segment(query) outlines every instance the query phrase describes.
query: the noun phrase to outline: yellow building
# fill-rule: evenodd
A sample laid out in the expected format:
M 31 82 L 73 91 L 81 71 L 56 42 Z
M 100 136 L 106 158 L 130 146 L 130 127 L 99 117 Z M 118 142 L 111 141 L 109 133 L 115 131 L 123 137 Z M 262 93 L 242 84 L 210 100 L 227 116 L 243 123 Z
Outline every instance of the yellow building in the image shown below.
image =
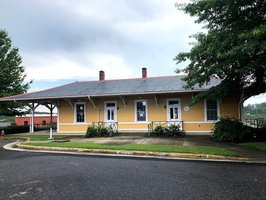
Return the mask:
M 184 76 L 147 77 L 147 69 L 142 67 L 142 77 L 133 79 L 105 80 L 105 75 L 103 71 L 100 71 L 98 81 L 91 81 L 77 82 L 50 89 L 37 92 L 2 98 L 1 101 L 15 101 L 29 104 L 34 111 L 35 107 L 39 104 L 47 105 L 51 104 L 56 106 L 58 111 L 57 132 L 62 133 L 85 133 L 88 125 L 100 122 L 106 124 L 111 124 L 115 125 L 119 132 L 146 132 L 157 124 L 172 123 L 178 124 L 186 133 L 201 134 L 210 133 L 215 122 L 221 117 L 227 116 L 232 117 L 239 118 L 240 114 L 239 109 L 239 100 L 237 96 L 222 100 L 215 100 L 206 99 L 194 105 L 190 106 L 191 100 L 196 93 L 206 90 L 220 83 L 220 80 L 215 78 L 211 80 L 210 84 L 201 87 L 195 86 L 193 90 L 184 88 L 185 83 L 181 80 Z

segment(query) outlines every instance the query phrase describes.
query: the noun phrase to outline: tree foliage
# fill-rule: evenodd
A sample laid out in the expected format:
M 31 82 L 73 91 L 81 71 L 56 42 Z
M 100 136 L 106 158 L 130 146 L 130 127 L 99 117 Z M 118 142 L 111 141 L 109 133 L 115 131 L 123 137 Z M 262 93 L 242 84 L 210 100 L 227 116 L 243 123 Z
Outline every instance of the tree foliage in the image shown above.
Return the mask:
M 245 118 L 251 119 L 266 118 L 266 102 L 259 104 L 250 104 L 244 107 L 245 114 Z
M 189 60 L 189 65 L 183 71 L 187 73 L 191 71 L 190 75 L 184 78 L 188 87 L 192 87 L 196 84 L 202 85 L 208 84 L 211 78 L 220 78 L 221 82 L 218 86 L 214 87 L 207 91 L 203 92 L 196 96 L 195 101 L 206 97 L 213 98 L 225 98 L 225 97 L 238 94 L 241 102 L 252 96 L 266 92 L 266 56 L 265 52 L 266 48 L 266 4 L 265 0 L 199 0 L 185 6 L 183 10 L 192 16 L 197 18 L 196 23 L 202 23 L 207 31 L 192 35 L 197 41 L 189 52 L 183 52 L 178 54 L 175 58 L 178 64 L 184 61 Z
M 28 90 L 30 82 L 24 82 L 26 76 L 25 71 L 25 67 L 21 66 L 22 58 L 19 54 L 18 48 L 12 47 L 12 43 L 6 31 L 0 29 L 0 97 L 9 96 L 24 93 Z M 5 103 L 1 102 L 0 107 L 0 115 L 14 115 L 20 113 L 19 108 L 19 104 L 12 102 Z

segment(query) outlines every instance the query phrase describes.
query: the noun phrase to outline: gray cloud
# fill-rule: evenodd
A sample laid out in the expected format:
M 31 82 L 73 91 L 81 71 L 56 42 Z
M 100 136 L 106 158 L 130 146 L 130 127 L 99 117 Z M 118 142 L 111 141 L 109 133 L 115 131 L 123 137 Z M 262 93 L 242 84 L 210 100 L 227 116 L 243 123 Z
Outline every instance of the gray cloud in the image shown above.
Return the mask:
M 152 75 L 168 74 L 173 72 L 176 67 L 173 61 L 174 56 L 179 52 L 189 49 L 188 42 L 188 35 L 195 33 L 195 30 L 199 30 L 198 26 L 193 25 L 193 20 L 186 16 L 175 8 L 173 0 L 166 1 L 154 0 L 130 0 L 74 1 L 59 0 L 52 2 L 48 0 L 41 0 L 37 1 L 25 0 L 21 1 L 15 0 L 2 0 L 0 10 L 0 19 L 1 27 L 6 29 L 11 37 L 14 45 L 19 47 L 24 58 L 24 62 L 30 67 L 34 68 L 36 64 L 29 59 L 28 55 L 32 55 L 49 58 L 49 54 L 58 55 L 86 67 L 90 68 L 90 62 L 84 58 L 91 54 L 112 55 L 119 56 L 124 60 L 126 67 L 131 68 L 134 74 L 139 73 L 139 68 L 143 66 L 148 67 Z

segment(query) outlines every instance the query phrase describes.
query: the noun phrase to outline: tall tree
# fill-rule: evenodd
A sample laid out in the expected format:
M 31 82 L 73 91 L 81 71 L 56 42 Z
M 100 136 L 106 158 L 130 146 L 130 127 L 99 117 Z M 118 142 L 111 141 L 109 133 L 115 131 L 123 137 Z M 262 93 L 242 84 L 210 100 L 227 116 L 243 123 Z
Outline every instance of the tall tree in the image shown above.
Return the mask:
M 28 90 L 30 82 L 24 82 L 26 76 L 25 71 L 25 67 L 21 66 L 22 60 L 21 56 L 19 55 L 18 48 L 12 47 L 12 43 L 6 31 L 0 29 L 0 97 L 9 96 L 24 93 Z M 6 103 L 0 102 L 0 115 L 13 115 L 20 114 L 20 106 L 16 103 L 12 102 Z
M 190 52 L 180 53 L 175 57 L 177 64 L 187 60 L 190 61 L 188 65 L 183 71 L 187 73 L 191 72 L 189 76 L 183 79 L 187 82 L 187 87 L 192 87 L 196 84 L 202 85 L 208 84 L 211 78 L 218 77 L 222 80 L 219 85 L 197 95 L 194 102 L 206 97 L 223 99 L 225 97 L 233 95 L 239 95 L 240 100 L 240 104 L 251 96 L 260 94 L 266 92 L 266 56 L 265 52 L 266 48 L 266 0 L 199 0 L 191 3 L 182 8 L 185 12 L 196 18 L 196 23 L 203 24 L 206 31 L 193 35 L 196 41 Z

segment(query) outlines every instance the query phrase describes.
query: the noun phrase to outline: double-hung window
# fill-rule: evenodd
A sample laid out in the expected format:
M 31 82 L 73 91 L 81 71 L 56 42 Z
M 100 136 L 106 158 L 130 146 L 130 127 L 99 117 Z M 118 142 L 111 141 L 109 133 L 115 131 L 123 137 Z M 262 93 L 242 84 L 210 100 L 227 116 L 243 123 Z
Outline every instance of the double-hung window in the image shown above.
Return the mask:
M 217 100 L 206 99 L 205 101 L 205 105 L 206 119 L 208 121 L 214 121 L 218 120 L 219 113 L 218 112 L 218 104 Z
M 145 100 L 138 100 L 134 103 L 137 103 L 135 104 L 136 112 L 136 121 L 139 122 L 146 122 L 147 120 L 147 101 Z
M 85 103 L 76 103 L 75 106 L 75 122 L 78 123 L 84 123 L 85 121 Z

